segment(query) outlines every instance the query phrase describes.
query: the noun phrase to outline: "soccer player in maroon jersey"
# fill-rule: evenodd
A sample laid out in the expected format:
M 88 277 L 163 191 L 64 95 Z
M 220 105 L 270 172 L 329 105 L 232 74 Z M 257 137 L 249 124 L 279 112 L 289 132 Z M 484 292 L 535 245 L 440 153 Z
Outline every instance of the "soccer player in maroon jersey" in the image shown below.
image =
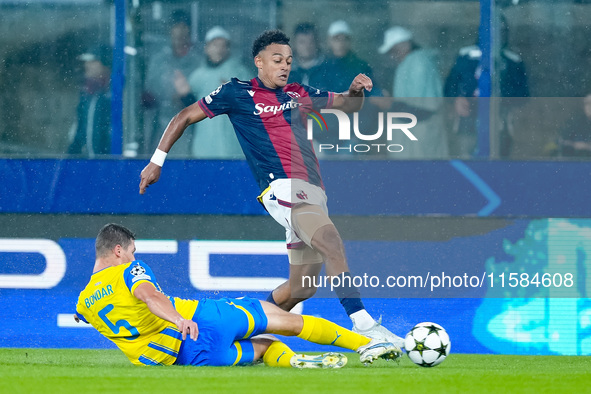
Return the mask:
M 232 123 L 248 163 L 261 190 L 259 200 L 275 220 L 286 228 L 286 233 L 290 270 L 290 279 L 274 290 L 267 300 L 288 311 L 296 304 L 314 295 L 316 288 L 303 282 L 303 277 L 317 277 L 324 261 L 328 276 L 341 278 L 334 290 L 346 312 L 353 321 L 353 330 L 369 337 L 388 341 L 401 348 L 404 341 L 376 322 L 366 310 L 360 298 L 359 288 L 353 285 L 340 234 L 328 216 L 325 192 L 312 142 L 306 138 L 305 113 L 322 108 L 332 108 L 347 112 L 359 111 L 363 103 L 364 90 L 372 91 L 372 80 L 364 74 L 357 75 L 351 83 L 348 91 L 340 93 L 329 92 L 296 83 L 287 84 L 293 58 L 288 36 L 278 30 L 265 32 L 254 41 L 252 54 L 259 75 L 249 81 L 241 81 L 234 78 L 197 102 L 179 112 L 169 123 L 151 160 L 141 173 L 140 194 L 145 193 L 147 187 L 158 181 L 166 154 L 188 126 L 214 116 L 226 114 Z

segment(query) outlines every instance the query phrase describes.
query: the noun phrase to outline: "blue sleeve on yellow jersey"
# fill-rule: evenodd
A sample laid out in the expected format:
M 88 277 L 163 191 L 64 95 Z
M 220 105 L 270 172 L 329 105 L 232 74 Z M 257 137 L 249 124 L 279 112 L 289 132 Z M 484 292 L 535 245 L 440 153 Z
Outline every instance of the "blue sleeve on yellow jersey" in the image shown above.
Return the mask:
M 133 287 L 138 281 L 147 281 L 151 283 L 158 289 L 159 289 L 155 276 L 151 269 L 147 264 L 142 261 L 137 260 L 131 263 L 128 268 L 124 272 L 124 276 L 125 284 L 131 292 Z

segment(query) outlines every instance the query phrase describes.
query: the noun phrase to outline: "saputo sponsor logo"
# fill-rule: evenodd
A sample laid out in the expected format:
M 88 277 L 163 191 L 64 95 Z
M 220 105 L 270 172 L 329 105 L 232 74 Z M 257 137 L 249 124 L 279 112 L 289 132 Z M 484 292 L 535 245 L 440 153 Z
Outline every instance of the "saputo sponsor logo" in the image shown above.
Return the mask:
M 290 110 L 298 107 L 302 105 L 302 103 L 298 103 L 292 100 L 289 101 L 280 105 L 266 105 L 263 103 L 256 103 L 255 108 L 254 115 L 260 115 L 264 113 L 271 113 L 275 116 L 278 112 L 282 112 L 285 110 Z

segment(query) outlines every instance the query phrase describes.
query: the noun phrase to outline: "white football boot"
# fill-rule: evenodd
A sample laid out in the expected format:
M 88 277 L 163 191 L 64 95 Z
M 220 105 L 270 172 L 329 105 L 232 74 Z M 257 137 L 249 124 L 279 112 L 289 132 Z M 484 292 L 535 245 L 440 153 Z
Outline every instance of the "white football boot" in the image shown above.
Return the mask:
M 359 330 L 354 324 L 352 331 L 373 339 L 390 342 L 396 346 L 399 350 L 404 348 L 404 339 L 394 334 L 383 326 L 381 324 L 382 318 L 380 315 L 380 318 L 373 326 L 366 330 Z
M 361 362 L 367 365 L 372 363 L 379 358 L 382 358 L 386 360 L 395 360 L 402 356 L 402 351 L 395 345 L 390 342 L 373 339 L 367 344 L 362 346 L 357 349 L 357 353 L 359 353 Z

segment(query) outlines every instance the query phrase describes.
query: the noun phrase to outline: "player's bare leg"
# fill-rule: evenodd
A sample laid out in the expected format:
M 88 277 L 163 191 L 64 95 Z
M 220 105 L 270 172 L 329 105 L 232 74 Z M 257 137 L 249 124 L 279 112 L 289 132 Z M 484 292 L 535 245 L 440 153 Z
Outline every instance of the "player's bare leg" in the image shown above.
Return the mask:
M 268 320 L 266 332 L 267 333 L 289 336 L 296 336 L 302 331 L 304 322 L 301 315 L 287 312 L 277 306 L 265 301 L 261 301 L 262 308 Z
M 320 270 L 320 264 L 316 267 L 312 263 L 325 262 L 327 275 L 335 278 L 331 284 L 343 307 L 353 323 L 353 330 L 369 337 L 389 341 L 400 347 L 403 347 L 403 339 L 393 334 L 381 325 L 381 321 L 375 321 L 365 308 L 361 299 L 360 291 L 353 283 L 353 279 L 350 274 L 343 243 L 338 231 L 326 213 L 320 206 L 307 204 L 299 204 L 291 209 L 291 223 L 298 237 L 304 241 L 305 245 L 298 249 L 290 249 L 290 280 L 272 292 L 267 300 L 281 306 L 281 309 L 289 310 L 299 302 L 308 298 L 314 294 L 315 288 L 304 288 L 303 275 L 314 279 Z M 317 273 L 312 269 L 317 267 Z
M 360 298 L 360 294 L 359 289 L 352 284 L 348 265 L 342 240 L 336 228 L 333 224 L 328 224 L 319 228 L 314 234 L 311 240 L 311 247 L 321 255 L 325 262 L 327 275 L 332 277 L 341 276 L 335 279 L 335 292 L 346 311 L 353 321 L 356 326 L 362 325 L 365 329 L 373 326 L 374 322 L 373 318 L 367 313 Z
M 321 262 L 326 262 L 326 269 L 329 276 L 337 275 L 349 271 L 345 256 L 344 245 L 336 228 L 325 213 L 317 206 L 306 204 L 299 204 L 292 208 L 292 216 L 291 220 L 298 233 L 308 245 L 304 245 L 297 249 L 290 250 L 290 273 L 289 280 L 274 290 L 268 299 L 284 310 L 289 311 L 298 303 L 311 297 L 315 294 L 316 290 L 313 286 L 310 279 L 315 279 L 321 271 Z
M 267 351 L 269 347 L 276 339 L 267 338 L 266 335 L 262 337 L 254 337 L 250 339 L 253 346 L 254 354 L 254 360 L 260 360 Z
M 376 322 L 373 318 L 366 310 L 360 298 L 361 296 L 359 290 L 349 282 L 347 283 L 351 278 L 342 240 L 338 231 L 334 225 L 330 224 L 321 227 L 315 232 L 311 240 L 311 247 L 322 256 L 326 265 L 326 271 L 328 276 L 341 276 L 338 279 L 339 286 L 335 286 L 335 292 L 343 306 L 353 322 L 353 331 L 357 332 L 369 337 L 389 341 L 402 348 L 404 342 L 402 338 L 395 335 L 381 325 L 381 319 Z
M 296 265 L 290 264 L 290 272 L 289 279 L 272 292 L 273 301 L 278 307 L 285 311 L 289 311 L 300 302 L 312 297 L 316 293 L 316 288 L 312 286 L 308 286 L 309 282 L 313 283 L 313 279 L 319 275 L 322 265 L 323 264 L 310 264 Z M 309 277 L 312 281 L 302 281 L 304 277 Z
M 318 206 L 307 204 L 299 204 L 292 208 L 291 222 L 294 229 L 305 245 L 297 249 L 289 250 L 290 266 L 290 279 L 273 291 L 267 300 L 278 305 L 284 310 L 289 310 L 299 302 L 312 296 L 316 289 L 312 287 L 305 287 L 304 276 L 314 278 L 320 273 L 320 264 L 309 264 L 325 262 L 327 274 L 331 276 L 341 275 L 340 284 L 334 287 L 337 295 L 346 312 L 351 318 L 356 327 L 366 330 L 374 326 L 376 322 L 366 311 L 360 298 L 360 292 L 352 283 L 347 262 L 343 243 L 338 231 L 325 212 Z
M 342 240 L 338 231 L 334 225 L 328 224 L 318 229 L 312 237 L 311 245 L 313 249 L 319 252 L 322 256 L 326 265 L 326 271 L 328 276 L 335 276 L 349 271 L 349 269 Z

